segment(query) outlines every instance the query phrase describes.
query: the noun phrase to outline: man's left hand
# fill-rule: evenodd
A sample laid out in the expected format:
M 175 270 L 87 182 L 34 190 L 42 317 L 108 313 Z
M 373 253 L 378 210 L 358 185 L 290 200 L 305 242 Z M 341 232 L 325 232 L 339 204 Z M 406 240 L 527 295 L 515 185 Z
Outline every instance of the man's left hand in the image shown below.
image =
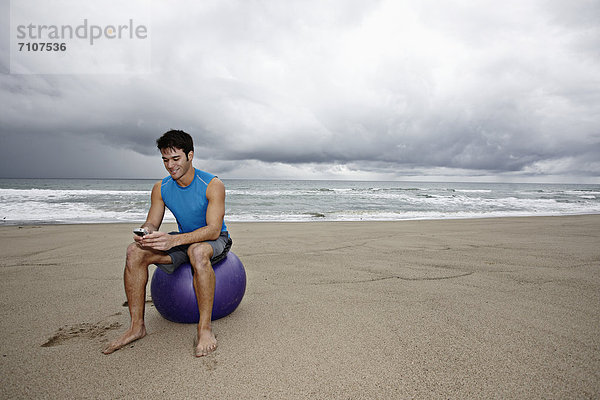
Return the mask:
M 156 231 L 142 237 L 139 243 L 141 246 L 151 248 L 155 250 L 166 251 L 170 249 L 176 245 L 174 239 L 173 235 L 170 235 L 164 232 Z

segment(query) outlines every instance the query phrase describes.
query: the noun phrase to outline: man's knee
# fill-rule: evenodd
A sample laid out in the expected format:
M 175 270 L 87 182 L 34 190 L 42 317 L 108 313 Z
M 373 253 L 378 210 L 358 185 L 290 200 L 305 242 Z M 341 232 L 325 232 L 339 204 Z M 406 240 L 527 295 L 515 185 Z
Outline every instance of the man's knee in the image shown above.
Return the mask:
M 147 251 L 141 248 L 138 244 L 134 242 L 129 245 L 127 249 L 126 260 L 126 266 L 130 268 L 137 266 L 146 266 L 150 264 L 147 259 L 149 255 Z
M 191 245 L 188 249 L 188 256 L 194 268 L 202 268 L 210 266 L 210 260 L 213 254 L 212 246 L 206 243 L 198 243 Z
M 141 250 L 138 245 L 135 242 L 130 244 L 127 248 L 127 252 L 126 254 L 127 260 L 130 260 L 135 259 L 140 257 L 140 250 Z

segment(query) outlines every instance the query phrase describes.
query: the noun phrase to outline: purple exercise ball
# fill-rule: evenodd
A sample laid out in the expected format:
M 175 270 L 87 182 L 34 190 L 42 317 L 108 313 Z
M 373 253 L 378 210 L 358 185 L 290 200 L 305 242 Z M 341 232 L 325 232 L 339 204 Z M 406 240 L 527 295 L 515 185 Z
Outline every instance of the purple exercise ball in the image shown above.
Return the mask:
M 178 267 L 171 275 L 156 267 L 151 284 L 151 295 L 155 307 L 164 318 L 171 321 L 181 323 L 199 323 L 199 312 L 193 284 L 192 266 L 187 262 Z M 215 277 L 215 291 L 212 315 L 212 321 L 228 315 L 234 311 L 240 303 L 244 295 L 246 286 L 246 274 L 242 263 L 236 255 L 230 251 L 224 259 L 213 266 Z

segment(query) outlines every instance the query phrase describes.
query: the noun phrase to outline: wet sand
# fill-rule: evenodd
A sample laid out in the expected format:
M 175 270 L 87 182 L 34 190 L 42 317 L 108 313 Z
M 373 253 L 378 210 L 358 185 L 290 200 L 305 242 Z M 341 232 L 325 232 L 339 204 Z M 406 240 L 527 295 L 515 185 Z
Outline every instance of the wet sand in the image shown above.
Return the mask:
M 233 250 L 246 266 L 248 283 L 245 297 L 236 312 L 213 323 L 220 348 L 208 357 L 193 358 L 194 325 L 177 324 L 164 320 L 153 307 L 148 287 L 146 318 L 148 336 L 110 355 L 104 356 L 100 350 L 128 326 L 122 279 L 125 249 L 131 238 L 132 225 L 124 224 L 0 227 L 1 371 L 0 398 L 208 398 L 229 399 L 335 398 L 350 399 L 402 398 L 600 398 L 600 215 L 576 216 L 430 221 L 317 223 L 228 223 L 234 241 Z

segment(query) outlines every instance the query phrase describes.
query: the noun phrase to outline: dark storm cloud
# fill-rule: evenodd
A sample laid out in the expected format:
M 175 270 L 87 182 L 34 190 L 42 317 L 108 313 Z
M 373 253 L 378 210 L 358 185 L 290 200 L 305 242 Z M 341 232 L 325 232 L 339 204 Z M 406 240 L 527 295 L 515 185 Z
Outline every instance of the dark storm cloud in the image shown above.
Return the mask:
M 591 16 L 599 7 L 592 1 L 570 7 L 558 1 L 492 3 L 364 1 L 346 2 L 231 2 L 213 3 L 154 3 L 152 30 L 152 74 L 129 75 L 0 75 L 2 103 L 0 134 L 3 142 L 13 147 L 42 145 L 83 154 L 96 167 L 103 164 L 108 177 L 131 169 L 131 159 L 148 164 L 157 155 L 154 139 L 167 129 L 184 129 L 194 135 L 198 157 L 235 176 L 245 176 L 245 170 L 280 176 L 305 172 L 307 177 L 336 177 L 340 168 L 363 177 L 395 177 L 402 173 L 516 177 L 541 176 L 599 177 L 600 173 L 600 90 L 599 23 Z M 42 146 L 27 167 L 31 174 L 42 169 L 60 174 L 67 170 L 59 159 L 48 163 Z M 14 154 L 0 164 L 6 176 L 20 161 Z M 117 159 L 107 148 L 119 150 Z M 146 170 L 159 173 L 154 165 Z M 80 174 L 90 173 L 82 165 Z M 332 172 L 319 176 L 319 170 Z

